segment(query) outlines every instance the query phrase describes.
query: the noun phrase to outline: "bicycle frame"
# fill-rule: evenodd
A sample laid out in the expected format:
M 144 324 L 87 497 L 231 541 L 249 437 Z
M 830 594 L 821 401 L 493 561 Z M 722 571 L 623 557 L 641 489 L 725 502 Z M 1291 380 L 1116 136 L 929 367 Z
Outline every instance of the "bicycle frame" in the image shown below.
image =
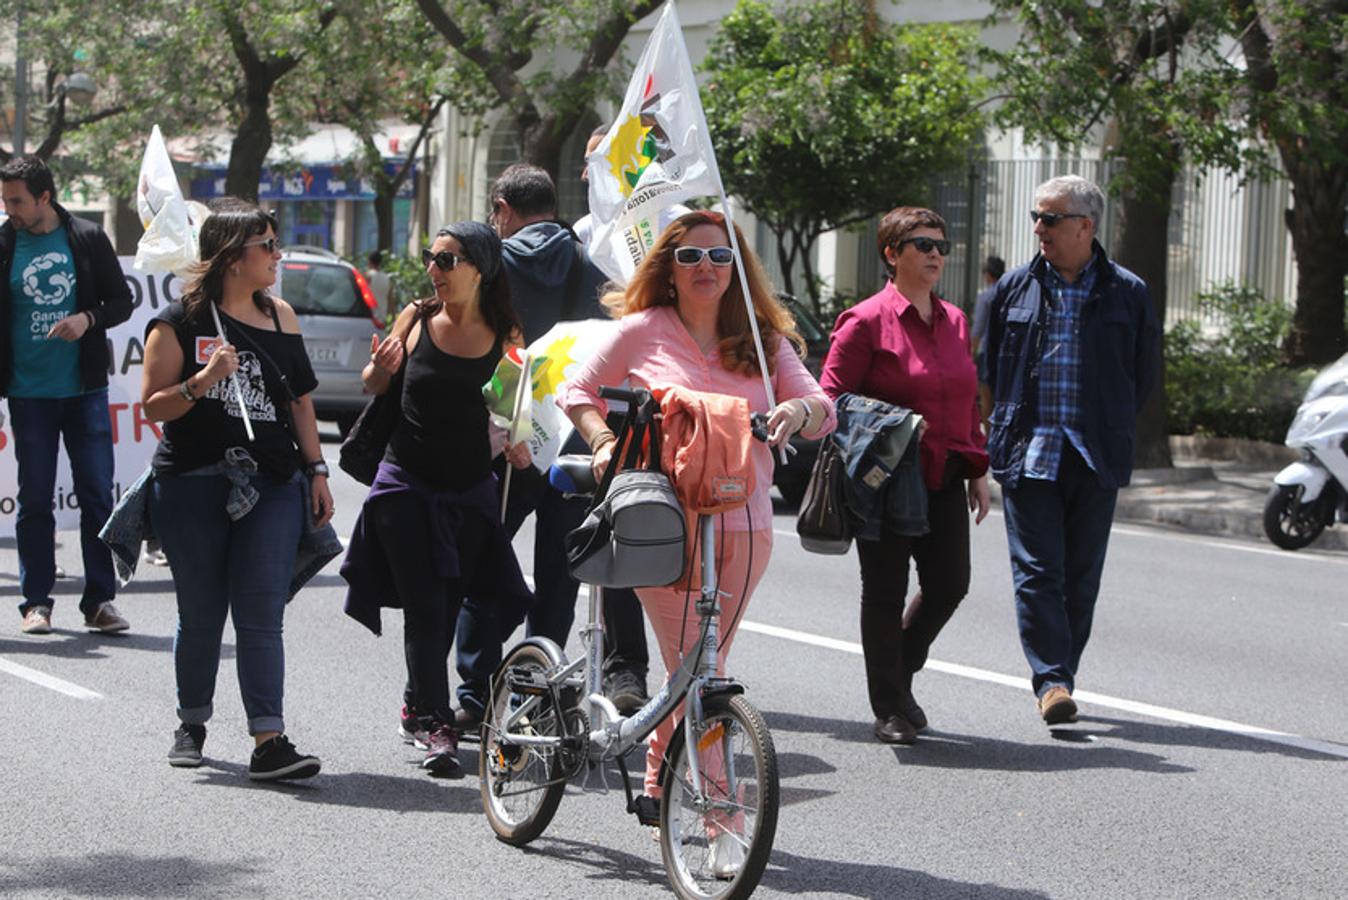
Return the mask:
M 574 683 L 574 675 L 582 672 L 584 696 L 581 705 L 593 726 L 587 735 L 591 747 L 598 748 L 601 760 L 622 756 L 649 735 L 686 698 L 685 720 L 696 723 L 702 720 L 702 692 L 707 684 L 716 680 L 717 647 L 719 640 L 719 584 L 715 564 L 715 518 L 703 515 L 698 518 L 699 542 L 701 553 L 701 586 L 696 608 L 701 620 L 697 645 L 652 699 L 629 717 L 623 717 L 602 693 L 602 588 L 588 584 L 589 619 L 581 634 L 587 646 L 585 655 L 548 676 L 549 685 L 560 686 Z M 497 739 L 503 744 L 525 746 L 560 746 L 564 737 L 519 734 L 515 728 L 532 713 L 541 699 L 535 695 L 512 711 L 499 731 Z M 689 756 L 693 785 L 701 793 L 701 779 L 696 752 Z

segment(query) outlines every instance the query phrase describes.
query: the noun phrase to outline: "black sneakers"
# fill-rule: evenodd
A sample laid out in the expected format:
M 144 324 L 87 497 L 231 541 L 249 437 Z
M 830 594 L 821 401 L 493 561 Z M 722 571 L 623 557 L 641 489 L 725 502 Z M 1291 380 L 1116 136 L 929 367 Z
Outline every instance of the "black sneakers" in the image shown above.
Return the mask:
M 458 744 L 458 735 L 450 724 L 437 723 L 429 733 L 427 741 L 428 747 L 427 754 L 422 763 L 422 768 L 437 777 L 456 778 L 462 776 L 462 768 L 457 754 Z
M 286 736 L 282 734 L 269 739 L 254 750 L 249 764 L 249 779 L 267 781 L 284 780 L 295 780 L 313 777 L 320 772 L 322 762 L 316 757 L 299 754 Z
M 605 694 L 613 703 L 619 713 L 625 716 L 632 714 L 641 708 L 648 700 L 644 677 L 630 669 L 616 669 L 605 678 Z
M 399 735 L 405 743 L 411 744 L 418 749 L 427 750 L 428 725 L 425 719 L 418 712 L 415 707 L 404 705 L 400 712 Z
M 178 767 L 198 767 L 203 763 L 202 749 L 206 735 L 205 725 L 195 724 L 181 724 L 174 733 L 172 746 L 168 754 L 168 759 L 171 766 Z

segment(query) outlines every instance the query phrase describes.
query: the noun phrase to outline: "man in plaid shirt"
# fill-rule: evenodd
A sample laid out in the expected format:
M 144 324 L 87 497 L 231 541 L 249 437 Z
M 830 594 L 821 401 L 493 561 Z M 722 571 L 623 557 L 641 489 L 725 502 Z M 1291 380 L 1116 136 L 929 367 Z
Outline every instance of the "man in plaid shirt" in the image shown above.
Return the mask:
M 1031 671 L 1039 714 L 1049 726 L 1076 720 L 1077 709 L 1072 693 L 1082 652 L 1089 637 L 1118 489 L 1129 482 L 1133 463 L 1136 417 L 1159 373 L 1160 335 L 1145 283 L 1109 259 L 1096 239 L 1105 202 L 1099 187 L 1077 176 L 1062 176 L 1039 186 L 1032 212 L 1040 252 L 1029 264 L 1007 274 L 998 282 L 988 325 L 985 364 L 994 400 L 987 448 L 993 474 L 1001 484 L 1021 640 Z

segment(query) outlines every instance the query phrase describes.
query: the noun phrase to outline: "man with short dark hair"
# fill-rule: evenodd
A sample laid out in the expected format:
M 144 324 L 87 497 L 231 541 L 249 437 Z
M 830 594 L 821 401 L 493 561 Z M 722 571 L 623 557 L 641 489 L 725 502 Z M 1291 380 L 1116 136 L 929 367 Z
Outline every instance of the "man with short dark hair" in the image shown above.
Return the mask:
M 970 331 L 971 346 L 978 375 L 978 397 L 979 411 L 986 431 L 991 410 L 991 391 L 987 384 L 983 353 L 983 346 L 986 337 L 989 312 L 996 285 L 1005 272 L 1005 263 L 1000 257 L 993 255 L 987 257 L 982 271 L 984 282 L 984 289 L 977 294 L 974 305 Z
M 1031 213 L 1040 253 L 1027 265 L 1006 274 L 996 285 L 987 335 L 986 367 L 994 401 L 987 447 L 992 471 L 1001 486 L 1022 647 L 1030 666 L 1039 715 L 1050 726 L 1076 720 L 1077 707 L 1072 695 L 1080 660 L 1090 634 L 1118 489 L 1129 484 L 1134 459 L 1135 419 L 1159 375 L 1160 333 L 1146 286 L 1136 275 L 1109 259 L 1096 239 L 1104 209 L 1104 196 L 1097 186 L 1077 176 L 1062 176 L 1039 186 Z
M 380 321 L 386 323 L 390 321 L 395 312 L 391 305 L 392 295 L 392 281 L 390 275 L 383 270 L 384 250 L 374 250 L 367 256 L 367 267 L 364 276 L 375 299 Z
M 104 632 L 124 631 L 130 626 L 112 604 L 116 589 L 112 557 L 97 535 L 111 512 L 114 457 L 107 391 L 110 360 L 105 330 L 130 318 L 133 299 L 111 242 L 99 226 L 73 217 L 55 201 L 55 183 L 44 161 L 34 156 L 22 156 L 0 167 L 3 202 L 8 219 L 0 228 L 0 395 L 8 398 L 18 471 L 18 508 L 16 530 L 24 633 L 50 634 L 55 561 L 53 500 L 60 440 L 65 439 L 78 504 L 85 582 L 80 604 L 87 629 Z
M 606 277 L 592 264 L 571 230 L 556 219 L 556 191 L 548 172 L 531 164 L 516 164 L 505 169 L 492 185 L 490 222 L 503 240 L 503 259 L 514 308 L 522 323 L 526 344 L 535 341 L 559 321 L 606 317 L 598 301 Z M 564 547 L 564 536 L 581 524 L 586 508 L 585 500 L 563 497 L 534 466 L 512 473 L 505 525 L 512 537 L 531 513 L 535 515 L 534 562 L 535 605 L 528 615 L 528 634 L 546 636 L 565 647 L 574 619 L 578 584 L 570 575 Z M 473 726 L 485 706 L 487 683 L 500 658 L 500 640 L 518 625 L 508 613 L 497 616 L 489 598 L 467 597 L 458 624 L 458 669 L 463 681 L 459 691 L 461 708 L 455 719 L 460 728 Z M 606 665 L 606 691 L 622 711 L 631 711 L 645 702 L 646 646 L 641 608 L 634 592 L 610 589 L 604 591 L 606 624 L 616 646 Z M 562 452 L 587 452 L 584 443 L 575 435 Z

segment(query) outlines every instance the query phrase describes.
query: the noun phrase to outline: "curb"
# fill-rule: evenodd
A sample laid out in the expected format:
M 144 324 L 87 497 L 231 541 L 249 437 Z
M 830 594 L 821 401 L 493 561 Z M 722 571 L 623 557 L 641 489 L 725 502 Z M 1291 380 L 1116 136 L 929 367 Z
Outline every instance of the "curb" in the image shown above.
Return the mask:
M 1222 460 L 1280 468 L 1300 457 L 1299 452 L 1280 444 L 1239 438 L 1215 437 L 1200 435 L 1170 435 L 1169 441 L 1172 457 L 1180 459 Z
M 1116 522 L 1173 527 L 1192 534 L 1253 540 L 1270 549 L 1276 549 L 1264 534 L 1261 513 L 1245 508 L 1224 508 L 1215 496 L 1205 501 L 1196 499 L 1193 503 L 1170 505 L 1157 502 L 1157 497 L 1141 496 L 1134 492 L 1153 489 L 1135 484 L 1119 491 L 1114 517 Z M 1323 551 L 1348 551 L 1348 526 L 1341 523 L 1326 529 L 1307 549 Z M 1001 508 L 1001 486 L 989 479 L 992 502 Z M 1189 482 L 1195 487 L 1202 487 L 1202 482 Z M 1214 480 L 1212 485 L 1222 485 Z

